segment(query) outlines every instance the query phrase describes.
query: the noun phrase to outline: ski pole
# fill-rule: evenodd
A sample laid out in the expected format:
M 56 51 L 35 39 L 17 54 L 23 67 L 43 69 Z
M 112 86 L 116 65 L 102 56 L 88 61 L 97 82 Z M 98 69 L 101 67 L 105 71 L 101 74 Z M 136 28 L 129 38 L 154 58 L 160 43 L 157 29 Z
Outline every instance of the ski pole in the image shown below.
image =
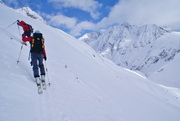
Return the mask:
M 16 20 L 15 22 L 14 22 L 2 30 L 4 30 L 8 28 L 17 22 Z
M 21 53 L 23 48 L 23 44 L 22 44 L 19 54 L 17 62 L 17 65 L 20 61 Z
M 18 27 L 19 35 L 21 36 L 19 25 L 17 25 Z
M 29 55 L 28 60 L 30 60 L 30 59 L 31 54 L 29 50 Z
M 48 84 L 50 87 L 50 83 L 51 85 L 49 78 L 47 65 L 45 60 L 45 65 L 47 76 L 48 80 Z

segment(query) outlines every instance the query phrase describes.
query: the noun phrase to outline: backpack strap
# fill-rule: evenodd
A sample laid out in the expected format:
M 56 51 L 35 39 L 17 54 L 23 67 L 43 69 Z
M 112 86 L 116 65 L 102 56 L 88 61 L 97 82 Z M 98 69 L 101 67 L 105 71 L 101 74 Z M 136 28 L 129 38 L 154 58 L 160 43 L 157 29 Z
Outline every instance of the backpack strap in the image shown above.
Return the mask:
M 42 42 L 42 47 L 44 50 L 44 40 L 43 36 L 41 40 Z
M 34 46 L 34 42 L 35 40 L 33 36 L 31 43 L 31 47 L 33 48 Z

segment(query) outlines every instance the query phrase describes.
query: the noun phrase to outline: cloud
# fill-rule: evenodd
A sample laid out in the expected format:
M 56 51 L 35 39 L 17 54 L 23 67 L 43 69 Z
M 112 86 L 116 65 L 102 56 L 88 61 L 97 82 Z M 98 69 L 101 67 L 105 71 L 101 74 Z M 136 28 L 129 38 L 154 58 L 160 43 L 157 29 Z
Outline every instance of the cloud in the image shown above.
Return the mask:
M 48 18 L 48 23 L 55 26 L 64 26 L 68 29 L 72 29 L 77 23 L 77 19 L 76 18 L 72 18 L 65 16 L 61 14 L 53 16 L 51 15 L 46 15 L 47 20 Z
M 95 28 L 95 24 L 91 22 L 86 21 L 82 21 L 84 22 L 81 22 L 77 24 L 71 29 L 70 34 L 74 36 L 78 36 L 82 34 L 80 33 L 85 30 L 93 30 Z
M 78 36 L 82 34 L 80 33 L 86 30 L 90 30 L 94 31 L 99 29 L 106 28 L 111 25 L 116 24 L 120 24 L 125 22 L 136 25 L 152 24 L 156 24 L 160 26 L 167 26 L 177 30 L 180 30 L 180 0 L 152 0 L 120 0 L 116 5 L 112 7 L 110 13 L 109 11 L 109 15 L 105 17 L 100 21 L 96 23 L 91 22 L 87 21 L 77 22 L 80 21 L 75 18 L 71 18 L 61 15 L 55 16 L 51 18 L 50 22 L 56 24 L 62 25 L 64 24 L 70 30 L 70 34 L 74 36 Z M 66 1 L 64 0 L 53 0 L 56 1 Z M 65 3 L 67 4 L 68 2 L 63 2 L 65 7 Z M 70 2 L 72 0 L 66 0 Z M 75 7 L 75 3 L 71 2 L 73 3 Z M 83 3 L 81 3 L 82 7 Z M 78 3 L 80 3 L 79 0 Z
M 51 25 L 58 27 L 62 27 L 61 28 L 63 27 L 69 30 L 69 34 L 71 34 L 73 36 L 77 36 L 81 35 L 81 32 L 85 30 L 93 30 L 95 28 L 95 24 L 91 22 L 85 21 L 83 21 L 79 23 L 77 22 L 79 21 L 75 18 L 65 16 L 61 14 L 54 15 L 50 15 L 45 13 L 39 12 L 40 15 L 46 18 L 47 22 Z
M 119 24 L 124 22 L 128 22 L 128 23 L 137 25 L 148 24 L 156 24 L 162 26 L 170 26 L 176 29 L 180 27 L 180 0 L 122 0 L 112 8 L 111 11 L 108 16 L 104 18 L 97 24 L 99 27 L 106 26 L 112 24 Z
M 98 8 L 101 7 L 101 4 L 94 0 L 77 0 L 79 1 L 75 0 L 47 0 L 50 2 L 54 2 L 56 6 L 61 7 L 71 7 L 79 9 L 90 13 L 91 17 L 95 19 L 99 19 L 98 18 L 100 15 L 99 11 L 98 13 Z

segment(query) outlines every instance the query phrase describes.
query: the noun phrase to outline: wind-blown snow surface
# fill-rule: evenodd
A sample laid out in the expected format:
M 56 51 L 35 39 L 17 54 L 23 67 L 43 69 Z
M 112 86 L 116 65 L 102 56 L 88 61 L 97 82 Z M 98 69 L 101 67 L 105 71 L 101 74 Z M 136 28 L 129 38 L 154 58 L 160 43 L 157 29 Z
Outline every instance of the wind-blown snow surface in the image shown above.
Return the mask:
M 1 18 L 0 27 L 0 42 L 1 46 L 0 51 L 0 112 L 0 121 L 180 121 L 180 98 L 179 93 L 174 93 L 171 89 L 157 85 L 137 74 L 126 69 L 121 68 L 97 54 L 85 44 L 61 31 L 36 20 L 26 17 L 7 7 L 0 4 L 0 14 Z M 20 40 L 21 36 L 19 35 L 16 23 L 7 29 L 3 29 L 18 19 L 25 21 L 30 24 L 36 29 L 40 30 L 44 35 L 48 59 L 47 62 L 49 78 L 51 85 L 42 95 L 38 95 L 36 85 L 33 79 L 32 70 L 28 59 L 29 49 L 28 45 L 23 47 L 19 64 L 16 63 L 21 48 Z

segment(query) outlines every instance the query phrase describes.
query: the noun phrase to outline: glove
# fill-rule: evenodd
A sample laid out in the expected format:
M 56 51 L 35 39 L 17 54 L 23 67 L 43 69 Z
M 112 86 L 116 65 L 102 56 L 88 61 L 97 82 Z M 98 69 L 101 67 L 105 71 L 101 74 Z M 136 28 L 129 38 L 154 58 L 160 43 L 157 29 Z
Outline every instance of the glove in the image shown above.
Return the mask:
M 33 65 L 31 60 L 30 65 L 32 66 Z
M 17 20 L 17 25 L 19 25 L 19 20 Z
M 45 62 L 47 59 L 47 57 L 45 55 L 44 58 Z

